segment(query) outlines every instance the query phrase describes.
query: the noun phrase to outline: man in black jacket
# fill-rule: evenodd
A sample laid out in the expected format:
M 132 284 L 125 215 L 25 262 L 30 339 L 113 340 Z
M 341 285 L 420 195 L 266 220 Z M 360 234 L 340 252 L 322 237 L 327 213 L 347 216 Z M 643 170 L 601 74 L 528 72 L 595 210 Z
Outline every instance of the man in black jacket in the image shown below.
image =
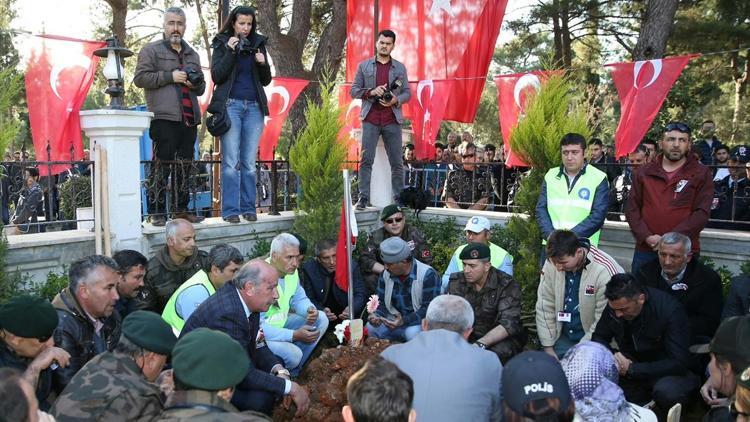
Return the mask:
M 708 343 L 713 336 L 720 322 L 723 304 L 722 287 L 719 275 L 713 270 L 697 260 L 692 260 L 691 241 L 689 237 L 676 232 L 669 232 L 662 236 L 658 244 L 658 259 L 642 266 L 635 275 L 639 282 L 645 286 L 662 290 L 668 293 L 683 305 L 690 321 L 691 344 L 701 344 Z
M 620 383 L 628 401 L 641 404 L 654 400 L 661 411 L 665 412 L 678 402 L 685 405 L 691 393 L 698 388 L 699 378 L 689 371 L 689 331 L 688 318 L 679 302 L 663 291 L 643 286 L 629 273 L 614 275 L 608 284 L 605 293 L 608 304 L 601 316 L 591 339 L 607 346 L 615 339 L 619 348 L 615 353 L 615 358 L 620 374 Z
M 317 243 L 315 247 L 315 259 L 305 262 L 300 269 L 299 273 L 301 282 L 307 296 L 318 310 L 323 310 L 331 323 L 338 319 L 343 320 L 354 318 L 358 318 L 365 305 L 365 288 L 358 265 L 352 259 L 353 295 L 353 314 L 349 313 L 348 292 L 340 288 L 335 281 L 336 276 L 335 272 L 337 261 L 337 244 L 335 240 L 326 239 Z M 328 324 L 330 330 L 335 324 Z
M 725 306 L 722 313 L 722 320 L 726 319 L 733 316 L 742 316 L 750 314 L 750 274 L 745 274 L 733 278 L 730 289 L 727 295 L 726 305 Z

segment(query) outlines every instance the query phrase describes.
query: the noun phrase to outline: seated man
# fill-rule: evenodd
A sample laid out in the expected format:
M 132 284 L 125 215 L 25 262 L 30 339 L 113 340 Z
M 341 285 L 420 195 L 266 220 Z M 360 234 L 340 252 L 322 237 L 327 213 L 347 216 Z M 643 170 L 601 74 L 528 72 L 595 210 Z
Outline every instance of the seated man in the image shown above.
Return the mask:
M 666 412 L 676 403 L 681 403 L 685 406 L 689 397 L 698 387 L 699 378 L 689 371 L 690 357 L 689 348 L 689 322 L 686 314 L 679 302 L 663 291 L 643 286 L 630 274 L 616 274 L 606 286 L 607 310 L 602 314 L 591 339 L 608 347 L 614 339 L 618 346 L 615 356 L 620 375 L 620 384 L 628 401 L 640 405 L 655 400 L 659 411 Z
M 492 266 L 512 276 L 513 274 L 513 257 L 501 247 L 495 244 L 490 242 L 491 234 L 490 230 L 491 226 L 489 221 L 486 217 L 478 216 L 473 216 L 466 222 L 465 231 L 467 244 L 459 246 L 455 251 L 442 278 L 442 292 L 446 291 L 450 275 L 454 273 L 463 271 L 463 264 L 459 256 L 468 243 L 476 242 L 484 244 L 488 246 L 491 254 L 490 259 Z
M 402 208 L 396 204 L 392 204 L 383 208 L 380 217 L 383 226 L 369 233 L 364 249 L 360 253 L 359 264 L 362 271 L 366 289 L 366 295 L 371 295 L 375 293 L 378 279 L 385 268 L 379 254 L 381 242 L 391 237 L 399 237 L 408 243 L 414 257 L 427 265 L 431 265 L 433 258 L 423 233 L 417 228 L 407 224 Z
M 430 302 L 426 315 L 421 324 L 423 331 L 409 342 L 388 347 L 382 354 L 384 358 L 394 363 L 414 381 L 414 407 L 421 421 L 501 421 L 502 406 L 500 396 L 501 365 L 497 357 L 481 348 L 473 347 L 468 343 L 474 323 L 474 313 L 470 304 L 460 296 L 442 295 Z
M 58 395 L 82 367 L 97 355 L 114 348 L 120 335 L 121 319 L 114 307 L 118 298 L 116 286 L 119 280 L 119 268 L 113 259 L 102 255 L 90 255 L 72 263 L 68 272 L 70 285 L 57 294 L 51 303 L 57 310 L 59 322 L 54 334 L 55 344 L 71 355 L 68 367 L 56 369 L 53 373 L 53 388 Z
M 228 281 L 233 278 L 243 262 L 243 256 L 237 248 L 226 244 L 218 244 L 209 251 L 209 268 L 200 270 L 178 288 L 167 303 L 161 317 L 168 322 L 177 336 L 182 329 L 185 322 L 198 306 Z
M 371 336 L 390 340 L 407 341 L 412 339 L 421 331 L 420 322 L 425 316 L 427 308 L 432 299 L 440 294 L 440 281 L 437 272 L 431 267 L 413 258 L 411 249 L 407 243 L 399 237 L 392 237 L 387 239 L 380 244 L 380 252 L 385 268 L 378 281 L 377 294 L 379 298 L 379 305 L 376 312 L 368 316 L 368 331 Z
M 160 374 L 176 341 L 169 325 L 153 312 L 143 311 L 135 311 L 123 320 L 121 335 L 113 351 L 100 354 L 87 363 L 73 378 L 55 402 L 51 412 L 59 422 L 87 420 L 103 421 L 108 420 L 151 420 L 161 413 L 163 406 L 162 394 L 158 386 L 153 383 Z
M 346 391 L 348 404 L 341 409 L 344 422 L 370 421 L 415 422 L 417 414 L 412 407 L 414 395 L 414 388 L 411 378 L 402 371 L 395 365 L 379 356 L 377 356 L 367 361 L 364 366 L 352 375 L 347 384 Z
M 713 336 L 720 322 L 723 302 L 723 297 L 721 279 L 715 271 L 698 261 L 692 259 L 691 244 L 690 238 L 677 232 L 670 232 L 663 235 L 658 243 L 658 260 L 650 262 L 641 266 L 635 276 L 642 285 L 662 290 L 668 293 L 683 305 L 690 321 L 691 344 L 701 344 L 708 343 Z
M 521 319 L 521 289 L 519 284 L 509 275 L 493 267 L 490 262 L 490 248 L 481 243 L 469 243 L 461 252 L 460 257 L 464 271 L 451 274 L 448 290 L 448 294 L 462 296 L 471 304 L 475 318 L 468 340 L 481 348 L 493 351 L 504 364 L 522 350 L 527 340 Z
M 337 274 L 335 273 L 337 264 L 337 241 L 326 239 L 318 242 L 315 247 L 315 260 L 310 260 L 303 264 L 299 273 L 301 282 L 310 301 L 327 316 L 330 328 L 334 325 L 329 323 L 338 320 L 345 320 L 359 317 L 365 305 L 365 288 L 358 265 L 352 260 L 352 273 L 354 312 L 350 316 L 348 300 L 348 291 L 341 288 L 336 282 Z
M 58 324 L 58 317 L 56 311 L 46 299 L 24 295 L 13 297 L 7 302 L 0 306 L 0 368 L 13 368 L 23 372 L 23 377 L 35 392 L 41 410 L 48 410 L 51 404 L 48 399 L 52 389 L 52 379 L 53 367 L 60 366 L 64 367 L 68 365 L 70 356 L 68 352 L 54 345 L 52 335 Z
M 459 156 L 461 160 L 461 167 L 449 171 L 446 179 L 444 192 L 446 207 L 458 209 L 485 210 L 494 191 L 492 173 L 486 166 L 477 166 L 476 147 L 473 143 L 462 143 L 459 147 Z
M 306 295 L 303 287 L 301 286 L 297 269 L 299 264 L 299 241 L 293 234 L 281 233 L 271 241 L 271 255 L 265 260 L 277 271 L 279 300 L 261 315 L 262 327 L 268 347 L 272 352 L 284 361 L 284 366 L 290 369 L 292 375 L 296 377 L 312 353 L 328 327 L 328 319 L 325 313 L 317 309 Z
M 120 277 L 117 287 L 119 298 L 115 306 L 121 317 L 124 318 L 133 311 L 134 299 L 139 294 L 140 290 L 144 286 L 144 282 L 148 261 L 146 257 L 139 252 L 134 250 L 122 250 L 115 253 L 112 257 L 118 265 L 120 269 L 119 273 Z
M 554 230 L 549 238 L 546 247 L 547 258 L 544 264 L 538 289 L 536 308 L 536 325 L 540 342 L 546 352 L 560 359 L 569 348 L 583 340 L 589 340 L 606 305 L 604 293 L 605 287 L 613 275 L 624 271 L 611 256 L 589 244 L 588 239 L 578 237 L 574 232 L 567 230 Z
M 186 322 L 181 333 L 181 339 L 196 328 L 205 327 L 221 331 L 229 335 L 243 347 L 250 359 L 250 366 L 242 381 L 237 385 L 231 403 L 241 411 L 254 410 L 270 415 L 277 397 L 288 395 L 302 413 L 307 408 L 309 400 L 306 390 L 290 380 L 290 374 L 279 359 L 266 346 L 262 330 L 260 330 L 260 313 L 266 311 L 279 297 L 277 271 L 263 260 L 253 260 L 243 266 L 232 280 L 228 282 L 199 306 Z

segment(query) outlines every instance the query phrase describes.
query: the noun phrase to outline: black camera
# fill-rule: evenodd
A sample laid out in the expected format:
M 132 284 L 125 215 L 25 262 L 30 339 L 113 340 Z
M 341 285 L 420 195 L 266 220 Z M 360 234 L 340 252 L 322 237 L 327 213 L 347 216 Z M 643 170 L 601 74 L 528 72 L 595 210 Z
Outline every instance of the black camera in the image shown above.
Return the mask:
M 388 88 L 383 94 L 382 96 L 378 97 L 375 98 L 378 100 L 382 100 L 386 102 L 391 102 L 394 96 L 392 91 L 397 89 L 401 87 L 403 83 L 400 79 L 395 79 Z
M 187 75 L 187 79 L 194 87 L 204 82 L 204 76 L 202 71 L 198 71 L 190 67 L 185 67 L 184 71 Z
M 238 50 L 237 50 L 240 55 L 245 55 L 247 56 L 256 54 L 259 50 L 258 48 L 253 46 L 248 38 L 241 37 L 238 44 Z

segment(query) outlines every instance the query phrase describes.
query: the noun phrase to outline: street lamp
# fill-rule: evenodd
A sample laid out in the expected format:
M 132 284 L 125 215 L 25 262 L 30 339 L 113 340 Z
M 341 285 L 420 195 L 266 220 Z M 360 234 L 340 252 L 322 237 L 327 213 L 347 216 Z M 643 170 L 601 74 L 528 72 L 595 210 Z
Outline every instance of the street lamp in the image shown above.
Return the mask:
M 108 108 L 113 109 L 122 109 L 126 108 L 123 103 L 124 89 L 123 85 L 124 79 L 124 67 L 122 63 L 122 59 L 132 56 L 133 52 L 124 47 L 120 46 L 117 37 L 114 36 L 107 39 L 107 47 L 95 50 L 94 54 L 99 57 L 106 58 L 106 63 L 103 69 L 103 74 L 108 82 L 108 86 L 105 91 L 111 98 Z

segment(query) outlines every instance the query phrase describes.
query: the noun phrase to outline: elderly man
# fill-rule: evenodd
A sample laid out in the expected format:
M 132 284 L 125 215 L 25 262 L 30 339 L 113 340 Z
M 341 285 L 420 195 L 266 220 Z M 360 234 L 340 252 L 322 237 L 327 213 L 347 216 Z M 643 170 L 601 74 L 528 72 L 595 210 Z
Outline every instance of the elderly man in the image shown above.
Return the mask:
M 723 298 L 721 279 L 715 271 L 698 261 L 692 259 L 691 244 L 690 238 L 677 232 L 670 232 L 664 234 L 659 241 L 658 248 L 658 259 L 642 266 L 635 275 L 641 284 L 645 286 L 665 291 L 680 302 L 684 306 L 690 322 L 691 344 L 708 343 L 713 336 L 721 321 Z
M 172 353 L 173 375 L 175 390 L 169 397 L 162 412 L 156 420 L 165 422 L 205 420 L 218 417 L 221 421 L 235 422 L 269 421 L 268 417 L 257 412 L 246 411 L 241 414 L 230 402 L 235 386 L 242 381 L 250 368 L 250 362 L 246 352 L 239 343 L 223 332 L 200 327 L 180 339 L 175 346 Z
M 159 313 L 163 312 L 166 304 L 169 299 L 179 286 L 203 268 L 208 268 L 209 262 L 207 253 L 197 248 L 194 228 L 191 223 L 183 219 L 175 219 L 166 224 L 165 230 L 166 240 L 166 245 L 155 254 L 149 261 L 144 286 L 136 299 L 135 308 L 149 310 Z
M 73 262 L 68 272 L 69 286 L 56 295 L 52 303 L 58 314 L 59 322 L 54 334 L 54 343 L 70 354 L 69 366 L 56 369 L 53 374 L 53 389 L 59 394 L 82 367 L 97 355 L 110 350 L 115 346 L 120 335 L 121 319 L 115 308 L 118 295 L 116 286 L 120 279 L 119 268 L 113 259 L 100 255 L 92 255 Z
M 494 268 L 490 262 L 490 248 L 482 243 L 470 243 L 461 252 L 459 257 L 463 265 L 463 271 L 451 274 L 448 289 L 449 294 L 464 297 L 470 304 L 476 317 L 469 340 L 479 347 L 496 353 L 500 360 L 504 363 L 522 350 L 527 341 L 521 320 L 521 287 L 510 275 Z
M 547 259 L 543 267 L 537 293 L 536 312 L 536 323 L 539 340 L 546 353 L 561 358 L 569 348 L 583 340 L 589 340 L 606 305 L 605 287 L 613 275 L 624 271 L 612 257 L 591 245 L 587 239 L 579 238 L 574 232 L 567 230 L 556 230 L 550 234 L 546 247 Z
M 134 250 L 122 250 L 115 253 L 112 257 L 118 265 L 120 269 L 120 279 L 117 286 L 119 298 L 116 304 L 116 308 L 122 318 L 123 318 L 133 311 L 134 301 L 133 299 L 138 296 L 140 289 L 144 286 L 144 282 L 148 261 L 146 257 L 139 252 Z
M 458 209 L 484 210 L 487 206 L 489 200 L 493 193 L 493 183 L 492 172 L 485 166 L 477 166 L 476 147 L 473 143 L 462 143 L 458 149 L 458 154 L 461 164 L 461 168 L 456 168 L 448 172 L 444 191 L 446 207 Z
M 165 10 L 163 24 L 163 39 L 151 42 L 145 45 L 140 52 L 133 80 L 136 86 L 144 89 L 149 111 L 154 113 L 149 132 L 153 145 L 155 165 L 152 169 L 152 181 L 155 188 L 151 190 L 149 197 L 149 211 L 152 224 L 156 226 L 163 226 L 166 221 L 165 191 L 170 173 L 173 186 L 172 194 L 176 196 L 176 211 L 192 223 L 203 221 L 202 217 L 186 213 L 189 200 L 189 190 L 184 186 L 188 179 L 191 165 L 180 165 L 176 171 L 170 171 L 170 165 L 163 165 L 158 161 L 184 160 L 192 162 L 197 135 L 197 126 L 201 121 L 201 112 L 198 97 L 204 93 L 206 86 L 202 73 L 199 54 L 183 39 L 186 28 L 186 17 L 184 11 L 177 7 L 170 7 Z
M 122 327 L 122 335 L 112 352 L 106 352 L 96 357 L 86 364 L 72 379 L 55 403 L 51 412 L 59 422 L 87 420 L 151 420 L 161 412 L 163 405 L 161 392 L 157 386 L 153 384 L 161 372 L 176 341 L 169 325 L 156 314 L 148 311 L 136 311 L 124 319 Z
M 243 266 L 232 280 L 219 289 L 200 306 L 188 319 L 181 333 L 181 338 L 199 327 L 206 327 L 226 333 L 239 343 L 250 358 L 250 366 L 243 379 L 237 386 L 231 402 L 241 411 L 254 410 L 270 415 L 276 398 L 280 396 L 288 396 L 297 406 L 298 415 L 305 413 L 310 402 L 306 390 L 294 382 L 290 381 L 290 374 L 279 359 L 267 347 L 260 325 L 260 315 L 279 299 L 278 282 L 278 273 L 274 267 L 261 260 L 253 260 Z
M 377 311 L 369 315 L 367 325 L 370 336 L 392 340 L 407 341 L 415 337 L 421 330 L 420 322 L 425 316 L 426 310 L 433 298 L 440 294 L 440 280 L 436 271 L 431 267 L 413 258 L 411 249 L 407 243 L 399 237 L 391 237 L 382 242 L 380 246 L 380 252 L 385 268 L 378 281 L 377 295 L 380 299 Z
M 329 321 L 324 311 L 319 311 L 307 296 L 301 284 L 297 270 L 299 263 L 299 241 L 295 236 L 288 233 L 281 233 L 274 238 L 271 243 L 271 255 L 265 260 L 277 271 L 279 300 L 261 315 L 262 326 L 269 349 L 284 361 L 284 366 L 290 369 L 292 376 L 297 376 L 327 329 Z
M 501 365 L 497 357 L 481 348 L 473 347 L 467 342 L 470 338 L 474 324 L 474 313 L 470 304 L 459 296 L 443 295 L 435 298 L 428 307 L 425 319 L 421 321 L 422 331 L 409 342 L 388 347 L 382 354 L 384 358 L 394 363 L 414 381 L 414 407 L 421 421 L 501 421 L 502 406 L 500 396 Z
M 68 352 L 55 346 L 52 335 L 58 324 L 58 316 L 52 305 L 44 299 L 25 295 L 20 295 L 12 298 L 0 307 L 0 368 L 7 367 L 16 369 L 22 372 L 25 379 L 36 393 L 36 397 L 42 410 L 47 410 L 50 406 L 48 399 L 52 389 L 52 368 L 68 366 L 70 356 Z
M 428 265 L 432 263 L 433 257 L 423 233 L 417 228 L 407 224 L 402 208 L 396 204 L 392 204 L 383 208 L 380 217 L 383 226 L 369 233 L 364 249 L 360 253 L 359 263 L 363 273 L 367 296 L 375 293 L 378 279 L 385 269 L 379 253 L 381 242 L 392 237 L 398 237 L 406 241 L 416 259 Z
M 323 311 L 330 322 L 338 320 L 345 320 L 359 317 L 365 305 L 365 288 L 358 265 L 353 261 L 352 275 L 353 299 L 353 313 L 349 313 L 348 290 L 343 289 L 336 282 L 337 250 L 337 241 L 326 239 L 317 243 L 315 247 L 315 260 L 310 260 L 303 264 L 299 273 L 301 282 L 308 297 L 319 311 Z
M 237 248 L 226 244 L 218 244 L 209 251 L 209 268 L 200 270 L 178 288 L 167 303 L 161 317 L 170 324 L 177 336 L 182 329 L 185 322 L 198 306 L 227 282 L 233 278 L 243 263 L 243 256 Z
M 487 245 L 491 253 L 490 261 L 493 267 L 512 276 L 513 274 L 513 257 L 504 249 L 490 241 L 491 235 L 491 227 L 490 222 L 486 217 L 478 216 L 473 216 L 467 222 L 465 228 L 466 239 L 467 243 L 458 247 L 452 256 L 447 268 L 442 278 L 442 292 L 446 291 L 451 274 L 463 271 L 463 264 L 459 256 L 469 243 L 481 243 Z

